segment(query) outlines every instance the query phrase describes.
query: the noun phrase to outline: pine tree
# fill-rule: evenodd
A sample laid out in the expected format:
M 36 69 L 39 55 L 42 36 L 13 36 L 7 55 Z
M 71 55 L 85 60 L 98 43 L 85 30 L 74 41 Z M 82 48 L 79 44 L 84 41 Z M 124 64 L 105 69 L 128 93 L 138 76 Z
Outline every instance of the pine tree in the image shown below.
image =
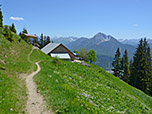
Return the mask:
M 0 7 L 0 27 L 3 27 L 3 17 L 2 12 Z
M 116 77 L 120 77 L 121 76 L 120 72 L 121 73 L 120 60 L 120 54 L 119 47 L 116 52 L 114 60 L 112 64 L 112 66 L 115 68 L 112 69 L 114 73 L 112 74 L 115 75 Z
M 10 30 L 15 33 L 16 33 L 16 31 L 14 23 L 13 23 L 11 27 L 10 25 Z
M 130 72 L 129 68 L 128 55 L 127 51 L 126 49 L 123 56 L 124 60 L 124 64 L 123 68 L 124 66 L 123 70 L 124 68 L 123 77 L 124 81 L 128 83 L 129 81 Z

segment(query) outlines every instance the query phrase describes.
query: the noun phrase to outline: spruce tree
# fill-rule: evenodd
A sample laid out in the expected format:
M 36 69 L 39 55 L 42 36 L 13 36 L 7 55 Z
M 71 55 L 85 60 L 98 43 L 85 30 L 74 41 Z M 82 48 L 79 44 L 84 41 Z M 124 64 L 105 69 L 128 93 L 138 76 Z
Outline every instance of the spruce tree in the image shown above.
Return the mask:
M 41 33 L 40 40 L 40 49 L 43 48 L 44 44 L 44 40 L 43 33 Z
M 146 93 L 150 95 L 152 95 L 151 93 L 152 91 L 152 68 L 151 64 L 152 66 L 151 61 L 151 57 L 150 48 L 146 40 L 146 37 L 144 40 L 144 45 L 145 59 L 144 67 L 145 71 L 145 74 L 142 78 L 143 81 L 141 82 L 143 83 L 142 90 Z
M 11 27 L 10 25 L 10 30 L 15 33 L 16 33 L 16 31 L 14 23 L 13 23 Z
M 46 45 L 50 43 L 50 38 L 51 37 L 47 36 L 46 41 Z
M 121 73 L 120 60 L 120 53 L 119 48 L 118 48 L 115 54 L 115 57 L 113 61 L 112 66 L 115 68 L 112 69 L 114 73 L 112 74 L 115 75 L 116 77 L 120 77 L 121 76 L 120 72 Z
M 3 27 L 3 17 L 2 12 L 0 7 L 0 27 Z
M 23 28 L 23 31 L 19 33 L 19 34 L 23 40 L 25 40 L 27 42 L 30 40 L 24 35 L 22 34 L 28 34 L 27 29 L 25 28 Z
M 128 83 L 129 81 L 130 72 L 129 67 L 128 57 L 128 53 L 126 49 L 123 56 L 124 60 L 124 66 L 123 70 L 124 68 L 123 77 L 124 81 Z
M 120 61 L 120 71 L 121 79 L 123 79 L 124 71 L 125 61 L 123 60 L 125 60 L 123 55 Z
M 144 41 L 141 39 L 137 49 L 135 53 L 134 58 L 131 69 L 130 84 L 139 89 L 150 95 L 151 95 L 152 87 L 152 73 L 151 58 L 150 49 L 148 44 L 146 40 L 146 39 L 145 37 Z
M 137 49 L 135 53 L 133 58 L 133 62 L 131 70 L 130 83 L 132 85 L 135 87 L 138 87 L 136 88 L 141 89 L 141 76 L 145 75 L 144 74 L 143 64 L 144 54 L 144 50 L 143 52 L 144 48 L 143 43 L 143 39 L 141 39 Z
M 24 27 L 22 33 L 28 34 L 26 27 L 25 29 Z

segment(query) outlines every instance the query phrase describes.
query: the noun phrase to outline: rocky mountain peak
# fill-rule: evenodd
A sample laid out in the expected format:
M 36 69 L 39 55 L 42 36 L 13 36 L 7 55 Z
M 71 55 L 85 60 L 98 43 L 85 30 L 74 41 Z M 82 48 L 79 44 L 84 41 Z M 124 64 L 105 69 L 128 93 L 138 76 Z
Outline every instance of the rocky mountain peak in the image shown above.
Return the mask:
M 98 39 L 105 39 L 107 36 L 103 33 L 100 32 L 96 34 L 93 38 Z
M 98 45 L 103 42 L 104 42 L 108 41 L 112 38 L 108 36 L 100 32 L 98 33 L 91 39 L 95 40 L 96 44 Z

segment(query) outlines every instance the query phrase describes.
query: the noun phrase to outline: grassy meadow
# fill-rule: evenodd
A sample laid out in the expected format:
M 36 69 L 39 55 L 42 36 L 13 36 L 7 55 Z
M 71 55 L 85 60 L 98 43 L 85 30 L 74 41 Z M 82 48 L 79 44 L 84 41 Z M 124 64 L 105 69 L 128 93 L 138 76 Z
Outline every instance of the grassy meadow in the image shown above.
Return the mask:
M 32 46 L 28 45 L 23 40 L 19 41 L 20 37 L 15 34 L 13 37 L 14 41 L 12 42 L 9 41 L 0 34 L 0 114 L 22 114 L 26 113 L 26 104 L 27 98 L 25 80 L 25 74 L 28 74 L 32 72 L 36 69 L 35 62 L 40 61 L 41 71 L 33 78 L 37 84 L 38 90 L 43 95 L 48 107 L 52 109 L 59 114 L 87 114 L 120 113 L 135 113 L 137 114 L 142 113 L 147 114 L 152 113 L 152 97 L 149 96 L 127 84 L 119 79 L 108 73 L 99 67 L 95 65 L 91 64 L 91 67 L 82 66 L 81 64 L 72 62 L 59 60 L 58 58 L 52 58 L 44 54 L 39 50 L 33 50 L 33 53 L 28 58 L 28 56 L 32 49 Z
M 47 102 L 49 107 L 54 109 L 56 113 L 60 113 L 79 114 L 87 114 L 110 113 L 152 113 L 152 99 L 151 97 L 146 95 L 142 92 L 141 91 L 136 89 L 125 83 L 119 79 L 108 73 L 99 67 L 95 65 L 91 65 L 91 67 L 89 67 L 83 66 L 77 63 L 72 63 L 67 61 L 63 61 L 56 59 L 48 58 L 47 61 L 45 60 L 40 63 L 41 69 L 41 71 L 35 76 L 35 80 L 38 86 L 38 89 L 44 97 Z

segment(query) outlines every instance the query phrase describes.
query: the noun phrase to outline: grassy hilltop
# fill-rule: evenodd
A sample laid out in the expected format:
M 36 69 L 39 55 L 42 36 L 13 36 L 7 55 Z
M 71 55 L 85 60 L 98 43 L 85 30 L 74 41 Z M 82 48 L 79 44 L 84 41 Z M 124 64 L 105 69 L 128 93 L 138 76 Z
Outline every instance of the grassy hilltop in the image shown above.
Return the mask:
M 82 114 L 105 113 L 152 113 L 152 97 L 145 94 L 141 91 L 127 84 L 119 79 L 108 73 L 99 67 L 95 65 L 91 65 L 90 67 L 83 66 L 77 63 L 73 63 L 52 58 L 44 54 L 39 50 L 33 50 L 32 56 L 28 56 L 32 49 L 32 46 L 28 45 L 23 40 L 19 41 L 20 37 L 15 34 L 13 36 L 14 41 L 10 42 L 0 33 L 0 114 L 9 114 L 26 113 L 25 109 L 27 98 L 25 81 L 24 76 L 30 73 L 36 69 L 35 62 L 38 61 L 42 61 L 38 64 L 40 64 L 41 70 L 34 78 L 37 84 L 38 89 L 43 96 L 47 103 L 48 108 L 52 108 L 56 113 Z

